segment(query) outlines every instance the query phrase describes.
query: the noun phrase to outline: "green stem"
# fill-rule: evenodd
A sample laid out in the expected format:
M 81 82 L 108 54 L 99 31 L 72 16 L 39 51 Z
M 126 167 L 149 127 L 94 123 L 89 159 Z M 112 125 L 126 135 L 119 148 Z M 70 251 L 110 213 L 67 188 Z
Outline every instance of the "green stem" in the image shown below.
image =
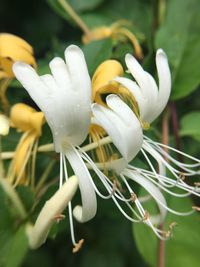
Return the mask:
M 10 183 L 5 179 L 1 178 L 0 179 L 0 184 L 5 192 L 8 196 L 12 202 L 18 212 L 19 216 L 20 214 L 21 219 L 25 219 L 27 216 L 27 214 L 23 205 L 17 193 Z
M 62 7 L 69 15 L 82 30 L 86 35 L 90 35 L 90 31 L 86 24 L 83 21 L 80 17 L 75 11 L 69 4 L 66 0 L 58 0 L 59 3 Z
M 90 144 L 83 146 L 82 149 L 86 152 L 96 148 L 99 146 L 105 145 L 111 143 L 112 141 L 110 137 L 108 136 L 103 138 L 97 142 L 94 142 Z M 47 144 L 45 145 L 39 146 L 37 151 L 40 152 L 50 152 L 54 151 L 54 145 L 52 144 Z M 2 152 L 1 155 L 2 159 L 9 159 L 14 157 L 15 152 Z

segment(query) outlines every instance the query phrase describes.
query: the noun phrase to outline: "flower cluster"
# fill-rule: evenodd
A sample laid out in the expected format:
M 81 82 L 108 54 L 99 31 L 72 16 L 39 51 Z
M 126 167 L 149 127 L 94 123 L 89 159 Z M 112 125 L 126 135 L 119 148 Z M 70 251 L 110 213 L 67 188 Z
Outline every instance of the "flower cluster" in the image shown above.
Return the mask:
M 75 247 L 74 252 L 78 249 L 82 243 L 75 240 L 72 217 L 83 223 L 93 218 L 97 210 L 97 195 L 105 199 L 112 199 L 123 215 L 132 222 L 142 222 L 149 226 L 160 239 L 168 239 L 169 231 L 160 230 L 158 226 L 164 221 L 167 211 L 180 215 L 190 215 L 194 210 L 179 212 L 168 206 L 165 197 L 164 192 L 176 197 L 184 197 L 192 194 L 200 196 L 200 189 L 196 186 L 188 185 L 183 178 L 199 174 L 200 160 L 172 148 L 167 145 L 156 142 L 146 136 L 145 131 L 155 119 L 159 116 L 166 106 L 171 92 L 171 76 L 167 58 L 164 52 L 160 49 L 156 52 L 156 63 L 159 82 L 159 87 L 152 76 L 146 72 L 132 55 L 127 54 L 125 58 L 126 65 L 134 80 L 123 77 L 123 69 L 118 62 L 111 60 L 100 65 L 91 81 L 83 53 L 79 47 L 72 45 L 65 50 L 65 61 L 57 56 L 49 63 L 51 74 L 39 76 L 33 68 L 24 62 L 16 62 L 13 67 L 14 74 L 44 114 L 53 136 L 55 151 L 60 154 L 60 176 L 59 189 L 55 198 L 50 199 L 52 204 L 59 217 L 64 209 L 68 204 L 72 241 Z M 50 217 L 45 215 L 50 208 L 47 204 L 41 212 L 34 226 L 29 229 L 30 245 L 34 248 L 38 247 L 45 241 L 55 215 L 54 211 Z M 77 181 L 69 183 L 68 170 L 68 164 L 70 164 L 78 181 L 81 194 L 82 204 L 75 207 L 72 211 L 71 199 L 76 191 Z M 149 196 L 154 199 L 160 213 L 152 215 L 144 209 L 143 202 L 149 200 Z M 134 190 L 134 184 L 142 186 L 149 195 L 139 199 Z M 147 168 L 143 169 L 134 165 L 134 159 L 138 154 L 146 161 Z M 192 162 L 186 163 L 180 162 L 169 154 L 169 150 L 181 155 Z M 62 189 L 65 181 L 69 184 L 72 192 L 67 199 Z M 98 186 L 100 182 L 104 185 L 105 193 L 101 192 Z M 100 181 L 94 181 L 91 175 L 93 171 Z M 93 142 L 85 146 L 81 146 L 83 142 L 88 141 Z

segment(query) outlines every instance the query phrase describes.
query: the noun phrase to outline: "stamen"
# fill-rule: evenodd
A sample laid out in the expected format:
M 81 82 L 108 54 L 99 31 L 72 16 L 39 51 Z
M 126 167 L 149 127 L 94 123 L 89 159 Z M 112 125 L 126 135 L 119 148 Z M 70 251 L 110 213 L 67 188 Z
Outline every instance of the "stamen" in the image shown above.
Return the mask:
M 54 220 L 58 223 L 63 220 L 66 216 L 63 214 L 59 214 L 55 216 L 54 215 Z
M 59 184 L 59 188 L 61 188 L 63 183 L 63 156 L 61 152 L 60 153 L 60 173 Z
M 79 240 L 79 242 L 75 244 L 75 245 L 72 251 L 74 253 L 76 253 L 81 249 L 84 242 L 84 239 L 80 239 L 82 240 Z
M 134 203 L 136 201 L 137 197 L 138 196 L 134 193 L 131 193 L 131 199 Z
M 148 212 L 146 210 L 143 218 L 143 221 L 147 221 L 149 218 L 150 217 Z

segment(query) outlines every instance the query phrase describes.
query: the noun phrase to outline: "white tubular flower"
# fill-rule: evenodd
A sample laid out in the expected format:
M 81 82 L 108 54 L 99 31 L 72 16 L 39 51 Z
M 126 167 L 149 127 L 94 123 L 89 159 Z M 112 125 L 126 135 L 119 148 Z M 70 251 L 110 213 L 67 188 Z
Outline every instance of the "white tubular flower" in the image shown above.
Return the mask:
M 14 63 L 13 70 L 17 78 L 28 92 L 32 98 L 44 113 L 53 135 L 55 150 L 60 153 L 60 189 L 63 183 L 63 178 L 68 179 L 66 161 L 65 156 L 69 161 L 75 174 L 78 178 L 82 201 L 82 206 L 75 207 L 74 211 L 74 215 L 79 222 L 86 222 L 95 216 L 97 207 L 96 196 L 95 191 L 92 185 L 90 174 L 76 147 L 84 141 L 88 133 L 88 129 L 90 124 L 91 110 L 91 83 L 87 67 L 83 53 L 77 46 L 71 44 L 65 51 L 65 61 L 61 58 L 57 57 L 52 60 L 49 65 L 51 70 L 52 75 L 48 74 L 39 77 L 32 67 L 22 62 Z M 74 235 L 72 230 L 72 240 L 75 245 Z M 71 218 L 71 205 L 69 205 L 70 218 Z M 74 227 L 70 219 L 71 225 L 71 229 Z
M 157 118 L 164 109 L 169 99 L 170 94 L 171 90 L 171 76 L 167 58 L 166 55 L 162 49 L 159 49 L 156 54 L 156 64 L 158 73 L 159 83 L 159 90 L 154 79 L 150 74 L 143 70 L 142 66 L 138 62 L 131 54 L 127 54 L 125 58 L 126 64 L 128 69 L 134 78 L 136 82 L 124 77 L 118 77 L 114 79 L 121 84 L 129 90 L 133 95 L 138 105 L 140 118 L 142 122 L 150 123 Z
M 78 180 L 76 176 L 73 176 L 68 179 L 56 193 L 46 202 L 39 215 L 36 221 L 34 226 L 30 225 L 28 225 L 27 229 L 27 233 L 29 241 L 29 244 L 30 248 L 35 249 L 41 246 L 46 240 L 49 232 L 53 224 L 61 217 L 62 217 L 62 213 L 69 203 L 73 197 L 77 189 L 78 185 Z

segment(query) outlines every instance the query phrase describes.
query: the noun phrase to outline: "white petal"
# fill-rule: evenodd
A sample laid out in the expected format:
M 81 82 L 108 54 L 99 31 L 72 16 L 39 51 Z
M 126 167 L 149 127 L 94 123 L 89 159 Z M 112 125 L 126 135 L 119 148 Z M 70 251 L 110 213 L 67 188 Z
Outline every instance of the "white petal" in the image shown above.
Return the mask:
M 156 56 L 156 63 L 158 74 L 159 82 L 159 86 L 158 105 L 156 115 L 156 117 L 160 115 L 160 114 L 164 109 L 168 102 L 171 91 L 171 75 L 168 62 L 167 57 L 163 50 L 162 49 L 158 49 Z
M 134 158 L 139 151 L 141 147 L 143 139 L 143 135 L 142 130 L 140 123 L 135 115 L 131 110 L 118 96 L 114 95 L 109 95 L 107 98 L 107 103 L 113 110 L 109 109 L 97 104 L 93 104 L 92 109 L 94 115 L 97 121 L 107 132 L 110 136 L 114 144 L 118 149 L 124 158 L 128 161 Z
M 16 77 L 20 82 L 23 86 L 28 92 L 31 97 L 42 110 L 44 105 L 46 95 L 48 95 L 51 93 L 51 89 L 46 86 L 45 85 L 35 71 L 31 66 L 25 63 L 21 62 L 17 62 L 13 64 L 13 71 Z
M 74 147 L 67 145 L 66 148 L 63 147 L 65 155 L 69 161 L 73 169 L 76 176 L 78 177 L 80 190 L 81 192 L 82 206 L 76 206 L 74 209 L 73 213 L 75 218 L 80 222 L 85 222 L 91 219 L 95 216 L 97 208 L 97 204 L 95 191 L 91 182 L 90 179 L 92 179 L 88 170 L 86 166 L 78 152 Z
M 62 213 L 69 203 L 74 195 L 77 189 L 78 184 L 78 180 L 76 176 L 73 176 L 69 178 L 69 179 L 50 199 L 46 202 L 39 215 L 34 226 L 29 225 L 27 231 L 29 242 L 30 248 L 35 249 L 39 247 L 46 241 L 49 231 L 56 220 L 56 216 L 60 215 Z
M 136 101 L 139 107 L 140 113 L 141 114 L 143 114 L 145 111 L 146 103 L 146 99 L 144 99 L 141 91 L 139 86 L 133 81 L 127 78 L 123 77 L 117 77 L 113 80 L 119 83 L 129 90 L 132 94 Z
M 72 90 L 79 90 L 83 98 L 88 97 L 86 98 L 91 98 L 91 92 L 92 94 L 91 85 L 91 80 L 88 71 L 84 55 L 82 51 L 79 47 L 74 45 L 69 45 L 65 51 L 65 56 L 67 67 L 69 71 L 70 77 L 72 81 L 73 87 L 72 85 Z
M 69 90 L 70 85 L 71 83 L 69 73 L 66 65 L 63 59 L 58 57 L 55 57 L 49 64 L 49 66 L 51 70 L 51 72 L 56 82 L 60 88 L 64 88 L 65 90 Z
M 160 211 L 160 216 L 159 221 L 157 216 L 154 217 L 154 216 L 150 218 L 152 223 L 162 223 L 166 217 L 167 211 L 164 207 L 167 206 L 166 200 L 160 190 L 156 186 L 141 175 L 139 174 L 135 174 L 131 171 L 129 170 L 125 170 L 124 172 L 124 176 L 125 175 L 133 180 L 137 183 L 141 185 L 145 190 L 151 194 L 151 195 L 155 200 L 156 201 Z
M 125 59 L 125 61 L 129 71 L 130 71 L 132 75 L 140 87 L 144 98 L 150 99 L 151 95 L 151 93 L 149 89 L 149 82 L 145 72 L 142 67 L 134 57 L 130 54 L 126 54 Z

